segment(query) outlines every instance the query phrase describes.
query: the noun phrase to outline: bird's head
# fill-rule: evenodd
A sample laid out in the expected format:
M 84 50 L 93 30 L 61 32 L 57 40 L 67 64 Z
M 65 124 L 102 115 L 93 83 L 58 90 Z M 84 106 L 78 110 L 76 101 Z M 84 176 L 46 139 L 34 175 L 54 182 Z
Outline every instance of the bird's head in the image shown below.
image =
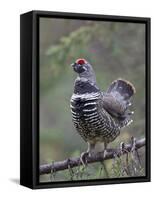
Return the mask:
M 92 67 L 85 59 L 81 58 L 78 59 L 72 64 L 71 65 L 76 73 L 78 73 L 78 75 L 80 78 L 84 78 L 89 80 L 91 82 L 95 83 L 96 81 L 95 74 Z
M 83 74 L 81 73 L 87 72 L 92 68 L 88 62 L 84 59 L 82 58 L 80 58 L 76 60 L 71 66 L 73 67 L 74 71 L 78 73 L 79 74 Z

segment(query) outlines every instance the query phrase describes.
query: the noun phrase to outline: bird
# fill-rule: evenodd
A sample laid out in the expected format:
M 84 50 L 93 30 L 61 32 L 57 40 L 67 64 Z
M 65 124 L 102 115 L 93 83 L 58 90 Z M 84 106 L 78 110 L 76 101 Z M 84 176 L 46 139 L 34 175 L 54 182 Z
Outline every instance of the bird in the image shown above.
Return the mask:
M 77 132 L 83 139 L 88 145 L 87 151 L 81 154 L 81 162 L 85 165 L 85 158 L 92 155 L 95 151 L 95 147 L 98 142 L 104 143 L 104 149 L 103 153 L 104 157 L 106 156 L 108 144 L 112 142 L 119 136 L 121 129 L 129 125 L 133 122 L 132 117 L 133 111 L 130 111 L 129 107 L 132 105 L 131 101 L 132 97 L 136 92 L 135 88 L 132 83 L 126 80 L 119 78 L 112 82 L 106 91 L 101 91 L 100 87 L 98 87 L 96 80 L 96 76 L 94 70 L 92 66 L 86 59 L 82 58 L 78 58 L 75 62 L 71 64 L 73 70 L 77 73 L 77 77 L 74 83 L 74 90 L 70 100 L 70 107 L 72 115 L 72 120 Z

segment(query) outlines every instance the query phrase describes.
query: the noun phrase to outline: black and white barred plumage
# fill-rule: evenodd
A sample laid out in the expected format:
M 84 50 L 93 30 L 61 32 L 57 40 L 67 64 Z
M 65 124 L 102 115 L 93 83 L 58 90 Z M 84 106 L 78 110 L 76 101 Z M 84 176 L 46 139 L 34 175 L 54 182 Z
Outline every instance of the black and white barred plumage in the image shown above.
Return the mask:
M 81 136 L 89 144 L 90 148 L 87 150 L 91 152 L 91 147 L 94 147 L 97 142 L 103 142 L 106 149 L 107 144 L 113 141 L 120 133 L 120 129 L 128 125 L 132 122 L 131 115 L 134 113 L 129 111 L 129 106 L 131 105 L 130 100 L 131 96 L 135 93 L 135 89 L 132 84 L 127 81 L 120 79 L 117 80 L 112 83 L 106 92 L 102 92 L 97 85 L 96 82 L 95 74 L 92 67 L 88 62 L 83 59 L 79 59 L 72 65 L 75 71 L 79 74 L 75 81 L 74 92 L 72 96 L 70 105 L 72 114 L 72 119 L 75 127 L 77 131 Z

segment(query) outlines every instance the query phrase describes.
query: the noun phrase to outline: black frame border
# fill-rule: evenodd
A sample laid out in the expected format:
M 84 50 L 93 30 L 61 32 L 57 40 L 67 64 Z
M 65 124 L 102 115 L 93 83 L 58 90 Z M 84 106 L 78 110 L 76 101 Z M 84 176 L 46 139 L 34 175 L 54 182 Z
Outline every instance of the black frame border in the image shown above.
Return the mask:
M 151 134 L 150 136 L 151 128 L 151 83 L 150 63 L 151 47 L 150 45 L 151 41 L 151 19 L 142 17 L 115 16 L 109 15 L 97 15 L 93 14 L 73 13 L 58 12 L 42 11 L 31 11 L 20 16 L 20 64 L 21 68 L 20 79 L 20 92 L 21 90 L 20 99 L 20 114 L 21 118 L 20 145 L 20 184 L 34 189 L 43 188 L 71 187 L 76 186 L 105 185 L 106 184 L 132 183 L 143 182 L 149 182 L 151 179 Z M 46 18 L 51 18 L 74 19 L 83 20 L 106 21 L 120 22 L 133 23 L 140 23 L 145 24 L 145 37 L 146 45 L 145 43 L 146 52 L 145 50 L 146 75 L 145 79 L 146 85 L 145 84 L 146 94 L 146 117 L 145 115 L 146 123 L 146 176 L 138 177 L 103 179 L 74 181 L 54 182 L 50 182 L 40 183 L 39 180 L 39 20 L 41 17 Z M 26 85 L 27 80 L 30 84 Z M 26 88 L 26 94 L 23 92 Z M 27 144 L 29 145 L 27 150 Z M 26 102 L 27 108 L 25 105 Z

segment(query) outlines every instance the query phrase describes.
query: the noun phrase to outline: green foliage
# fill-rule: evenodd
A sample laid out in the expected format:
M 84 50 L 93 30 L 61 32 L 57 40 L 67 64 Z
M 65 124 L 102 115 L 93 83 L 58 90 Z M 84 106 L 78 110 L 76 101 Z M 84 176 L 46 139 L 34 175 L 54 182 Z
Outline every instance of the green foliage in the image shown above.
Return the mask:
M 86 27 L 82 27 L 80 28 L 76 31 L 72 32 L 66 37 L 64 37 L 60 38 L 59 44 L 55 45 L 53 45 L 47 50 L 46 55 L 50 61 L 49 60 L 48 66 L 49 64 L 50 77 L 43 77 L 46 78 L 54 79 L 52 80 L 54 81 L 50 82 L 51 84 L 65 71 L 67 67 L 71 64 L 70 61 L 74 61 L 77 57 L 86 57 L 86 48 L 81 48 L 81 46 L 86 46 L 90 40 L 92 36 L 91 31 L 90 32 L 91 27 L 87 26 Z M 42 80 L 41 85 L 45 86 L 44 83 L 44 79 L 40 79 Z M 45 83 L 47 81 L 46 79 Z M 43 89 L 45 89 L 44 86 Z M 75 54 L 73 53 L 76 52 Z

